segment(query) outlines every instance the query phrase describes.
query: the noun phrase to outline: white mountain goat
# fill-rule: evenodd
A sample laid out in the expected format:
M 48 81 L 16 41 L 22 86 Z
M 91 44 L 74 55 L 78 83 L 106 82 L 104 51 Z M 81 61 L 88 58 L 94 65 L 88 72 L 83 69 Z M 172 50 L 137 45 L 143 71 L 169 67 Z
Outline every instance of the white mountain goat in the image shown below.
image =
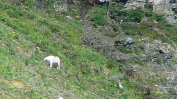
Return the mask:
M 57 64 L 57 69 L 60 69 L 60 61 L 59 57 L 53 56 L 49 56 L 45 57 L 44 61 L 48 61 L 50 63 L 50 67 L 51 67 L 56 64 Z

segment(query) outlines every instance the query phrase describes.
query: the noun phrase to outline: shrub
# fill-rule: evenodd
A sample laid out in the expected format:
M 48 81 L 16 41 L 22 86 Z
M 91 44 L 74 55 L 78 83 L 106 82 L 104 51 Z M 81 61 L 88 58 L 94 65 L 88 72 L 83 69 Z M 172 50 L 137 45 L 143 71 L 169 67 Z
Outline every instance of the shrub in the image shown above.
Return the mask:
M 130 9 L 131 10 L 123 10 L 123 5 L 120 3 L 118 3 L 112 7 L 111 6 L 109 10 L 110 14 L 110 17 L 114 19 L 119 22 L 121 20 L 123 20 L 125 22 L 140 22 L 141 21 L 144 14 L 141 8 L 138 8 L 134 10 Z
M 104 25 L 106 20 L 106 16 L 105 15 L 107 10 L 107 6 L 98 7 L 98 6 L 94 8 L 93 8 L 91 12 L 89 14 L 87 18 L 91 21 L 92 21 L 93 25 L 96 27 L 100 25 Z

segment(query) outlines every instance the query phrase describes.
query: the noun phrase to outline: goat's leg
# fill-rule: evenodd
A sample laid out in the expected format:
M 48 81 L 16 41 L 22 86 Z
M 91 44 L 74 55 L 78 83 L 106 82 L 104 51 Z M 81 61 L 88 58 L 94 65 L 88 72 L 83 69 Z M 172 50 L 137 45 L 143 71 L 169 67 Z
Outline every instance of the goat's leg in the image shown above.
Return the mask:
M 50 67 L 52 67 L 53 61 L 50 61 Z
M 60 63 L 58 61 L 58 65 L 57 69 L 60 69 Z

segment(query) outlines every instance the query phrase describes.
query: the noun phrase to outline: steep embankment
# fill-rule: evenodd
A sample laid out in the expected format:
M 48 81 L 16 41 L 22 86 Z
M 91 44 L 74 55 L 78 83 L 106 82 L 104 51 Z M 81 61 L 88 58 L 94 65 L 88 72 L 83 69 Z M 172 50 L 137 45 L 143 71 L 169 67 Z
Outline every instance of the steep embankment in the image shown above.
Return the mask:
M 113 5 L 115 7 L 110 7 L 106 9 L 102 6 L 97 7 L 93 7 L 87 15 L 85 20 L 83 21 L 84 29 L 85 34 L 82 37 L 83 42 L 94 50 L 106 56 L 124 64 L 121 68 L 120 66 L 121 73 L 125 73 L 125 76 L 121 79 L 126 79 L 126 77 L 131 80 L 133 87 L 138 91 L 134 93 L 146 98 L 144 99 L 148 98 L 152 99 L 157 98 L 159 99 L 174 98 L 176 97 L 176 79 L 177 73 L 176 66 L 177 60 L 176 62 L 177 57 L 176 42 L 176 24 L 169 23 L 165 20 L 164 16 L 154 13 L 148 9 L 125 10 L 122 8 L 117 7 Z M 139 16 L 139 22 L 137 23 L 134 18 Z M 133 41 L 133 43 L 128 42 L 129 39 Z M 101 22 L 105 23 L 98 26 Z
M 135 96 L 134 93 L 135 91 L 130 84 L 129 80 L 125 79 L 121 81 L 124 85 L 124 89 L 119 89 L 119 80 L 121 80 L 122 76 L 119 71 L 119 67 L 123 65 L 112 60 L 110 60 L 86 47 L 81 43 L 80 37 L 82 34 L 82 27 L 77 20 L 69 20 L 65 17 L 66 12 L 52 13 L 48 14 L 41 11 L 31 10 L 33 9 L 19 7 L 4 3 L 0 0 L 0 44 L 1 42 L 0 51 L 0 63 L 1 61 L 0 70 L 0 98 L 3 99 L 11 98 L 12 99 L 16 98 L 23 99 L 32 98 L 36 99 L 41 98 L 57 99 L 59 95 L 67 99 L 81 99 L 88 98 L 92 99 L 115 98 L 128 98 L 133 97 L 138 98 L 141 96 Z M 44 57 L 51 54 L 61 57 L 62 65 L 60 72 L 55 68 L 50 68 L 47 63 L 43 62 Z

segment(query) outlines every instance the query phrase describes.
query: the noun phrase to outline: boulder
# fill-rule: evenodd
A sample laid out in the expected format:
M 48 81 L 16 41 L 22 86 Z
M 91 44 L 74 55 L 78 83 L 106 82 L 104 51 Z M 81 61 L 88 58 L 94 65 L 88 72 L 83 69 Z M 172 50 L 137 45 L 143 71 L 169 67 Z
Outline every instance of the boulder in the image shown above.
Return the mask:
M 131 44 L 135 43 L 134 42 L 133 38 L 129 37 L 128 36 L 125 40 L 126 45 Z

